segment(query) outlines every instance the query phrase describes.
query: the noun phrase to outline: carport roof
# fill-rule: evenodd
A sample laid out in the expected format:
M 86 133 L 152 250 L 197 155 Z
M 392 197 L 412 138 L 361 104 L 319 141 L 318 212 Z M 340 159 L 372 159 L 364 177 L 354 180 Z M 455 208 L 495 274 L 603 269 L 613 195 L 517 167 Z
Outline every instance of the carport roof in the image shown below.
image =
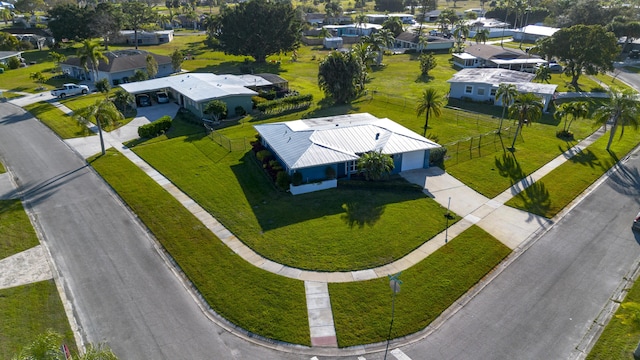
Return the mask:
M 189 73 L 179 75 L 148 80 L 139 82 L 123 84 L 120 85 L 124 90 L 132 94 L 154 91 L 161 89 L 170 88 L 197 102 L 210 99 L 221 98 L 238 95 L 257 95 L 257 93 L 247 88 L 247 82 L 234 75 L 218 75 L 210 73 Z

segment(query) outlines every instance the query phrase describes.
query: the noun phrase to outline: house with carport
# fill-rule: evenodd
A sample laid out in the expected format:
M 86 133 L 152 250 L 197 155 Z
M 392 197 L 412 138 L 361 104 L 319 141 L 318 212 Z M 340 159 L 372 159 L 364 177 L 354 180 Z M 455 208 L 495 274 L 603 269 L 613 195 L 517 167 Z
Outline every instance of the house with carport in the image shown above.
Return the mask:
M 536 65 L 541 64 L 545 64 L 548 62 L 540 57 L 517 49 L 503 48 L 499 46 L 484 44 L 471 44 L 466 47 L 463 53 L 453 53 L 453 66 L 463 69 L 468 68 L 504 68 L 514 70 L 518 70 L 532 68 Z
M 263 78 L 256 75 L 245 75 L 241 76 L 231 75 L 218 75 L 211 73 L 188 73 L 179 75 L 119 85 L 131 95 L 144 94 L 151 94 L 158 91 L 167 92 L 176 103 L 200 117 L 205 117 L 204 109 L 209 101 L 218 100 L 225 102 L 230 116 L 235 116 L 234 110 L 240 106 L 247 113 L 251 111 L 253 104 L 251 98 L 259 93 L 248 87 L 272 86 L 272 83 Z
M 427 50 L 427 51 L 440 50 L 447 50 L 452 48 L 454 44 L 454 40 L 445 38 L 444 37 L 421 35 L 427 40 L 426 47 L 420 40 L 421 36 L 411 31 L 406 31 L 395 37 L 394 49 L 403 49 L 408 50 L 410 49 L 418 51 Z
M 293 121 L 262 124 L 254 126 L 260 136 L 262 145 L 271 152 L 290 176 L 297 172 L 302 175 L 303 185 L 291 186 L 291 193 L 298 194 L 336 187 L 338 181 L 327 177 L 327 172 L 335 174 L 335 178 L 348 178 L 357 171 L 357 162 L 361 155 L 368 152 L 377 151 L 391 156 L 394 163 L 393 173 L 429 167 L 430 150 L 441 147 L 440 145 L 422 136 L 387 118 L 381 119 L 367 113 L 359 113 L 319 118 L 305 119 Z
M 557 85 L 536 83 L 532 82 L 534 74 L 498 68 L 487 68 L 483 69 L 469 68 L 460 71 L 447 81 L 450 83 L 450 89 L 449 98 L 478 102 L 484 102 L 502 106 L 501 100 L 496 98 L 497 89 L 502 84 L 513 84 L 519 93 L 532 93 L 541 98 L 543 105 L 543 111 L 547 111 L 550 103 L 553 99 L 556 93 Z

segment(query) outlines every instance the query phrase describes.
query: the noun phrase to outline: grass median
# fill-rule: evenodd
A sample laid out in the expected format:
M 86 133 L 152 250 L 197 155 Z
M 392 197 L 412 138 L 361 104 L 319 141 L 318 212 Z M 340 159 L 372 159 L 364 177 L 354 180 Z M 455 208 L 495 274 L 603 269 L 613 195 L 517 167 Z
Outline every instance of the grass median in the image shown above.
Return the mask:
M 0 260 L 10 256 L 31 248 L 39 244 L 38 239 L 28 217 L 23 208 L 21 201 L 17 200 L 0 200 L 0 235 Z
M 421 262 L 403 272 L 399 277 L 402 281 L 401 290 L 396 296 L 394 322 L 391 338 L 401 337 L 418 331 L 426 327 L 470 288 L 479 281 L 511 252 L 507 247 L 477 226 L 473 226 L 464 232 Z M 329 285 L 335 325 L 340 347 L 385 341 L 387 337 L 391 318 L 392 293 L 387 277 L 374 280 L 352 283 L 338 283 Z
M 623 138 L 616 137 L 612 144 L 610 153 L 606 149 L 606 144 L 609 138 L 609 133 L 607 133 L 584 150 L 577 154 L 526 189 L 522 192 L 504 204 L 549 218 L 553 217 L 611 168 L 640 142 L 640 132 L 631 131 L 627 129 Z M 624 165 L 621 165 L 620 171 L 624 171 Z M 517 166 L 517 161 L 513 160 L 514 166 Z M 623 176 L 619 181 L 625 181 Z
M 91 164 L 109 183 L 146 225 L 162 245 L 171 255 L 214 310 L 233 323 L 249 331 L 273 339 L 297 344 L 310 345 L 310 338 L 303 282 L 276 275 L 252 266 L 237 255 L 224 244 L 174 198 L 121 154 L 111 150 L 106 155 L 92 160 Z

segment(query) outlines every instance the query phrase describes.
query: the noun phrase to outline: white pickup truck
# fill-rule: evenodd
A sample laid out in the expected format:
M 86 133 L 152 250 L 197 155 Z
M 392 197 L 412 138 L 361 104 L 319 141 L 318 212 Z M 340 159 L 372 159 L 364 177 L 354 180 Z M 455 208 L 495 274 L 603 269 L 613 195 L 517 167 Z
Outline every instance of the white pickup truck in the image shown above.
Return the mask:
M 51 95 L 60 98 L 64 98 L 67 96 L 82 94 L 88 94 L 89 90 L 88 86 L 84 85 L 80 85 L 69 83 L 70 84 L 65 84 L 60 88 L 55 89 L 51 91 Z

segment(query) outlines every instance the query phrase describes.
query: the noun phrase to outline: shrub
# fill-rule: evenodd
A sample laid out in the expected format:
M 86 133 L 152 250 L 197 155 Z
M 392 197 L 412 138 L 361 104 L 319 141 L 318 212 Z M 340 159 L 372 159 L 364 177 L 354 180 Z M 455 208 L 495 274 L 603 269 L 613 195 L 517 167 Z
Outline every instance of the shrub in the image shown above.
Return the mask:
M 264 162 L 273 155 L 271 153 L 269 150 L 263 149 L 265 150 L 261 150 L 256 153 L 256 157 L 260 162 Z
M 289 175 L 284 171 L 278 171 L 276 177 L 276 184 L 281 188 L 287 190 L 291 181 Z
M 438 147 L 440 148 L 435 148 L 430 150 L 430 156 L 429 160 L 430 164 L 438 166 L 441 166 L 444 162 L 445 156 L 448 150 L 444 147 Z
M 336 175 L 336 172 L 333 166 L 327 166 L 325 170 L 325 175 L 327 178 L 328 179 L 335 179 Z
M 21 63 L 19 59 L 16 57 L 12 57 L 8 60 L 7 65 L 9 68 L 10 69 L 15 69 L 19 68 Z
M 166 115 L 151 123 L 143 125 L 138 128 L 138 134 L 140 138 L 151 138 L 159 135 L 167 131 L 171 126 L 172 120 L 170 116 Z
M 298 186 L 302 184 L 303 180 L 302 174 L 301 173 L 296 171 L 295 173 L 294 171 L 292 178 L 291 177 L 291 182 L 294 186 Z
M 236 106 L 234 110 L 235 110 L 235 115 L 238 116 L 242 116 L 246 115 L 246 113 L 245 109 L 241 106 Z
M 254 110 L 257 106 L 259 104 L 263 103 L 267 101 L 268 100 L 264 98 L 259 96 L 254 96 L 251 98 L 252 100 Z
M 574 139 L 574 135 L 571 131 L 565 130 L 561 130 L 556 132 L 556 136 L 561 139 L 564 140 L 572 140 Z

